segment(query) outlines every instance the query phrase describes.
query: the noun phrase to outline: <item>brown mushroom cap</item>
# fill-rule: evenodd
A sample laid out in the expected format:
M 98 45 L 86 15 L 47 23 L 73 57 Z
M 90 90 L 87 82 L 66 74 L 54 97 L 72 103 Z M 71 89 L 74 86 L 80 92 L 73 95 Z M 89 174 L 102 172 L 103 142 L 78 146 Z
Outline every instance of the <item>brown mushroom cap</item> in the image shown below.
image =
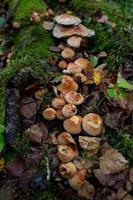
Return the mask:
M 72 162 L 68 162 L 70 163 L 62 163 L 59 167 L 59 173 L 60 173 L 62 177 L 69 179 L 73 177 L 76 173 L 77 169 L 76 171 L 76 168 Z
M 85 83 L 87 79 L 87 77 L 82 73 L 76 73 L 74 76 L 74 78 L 79 78 L 83 84 L 84 83 Z
M 63 114 L 66 118 L 71 117 L 77 114 L 77 109 L 75 105 L 67 104 L 64 106 L 63 105 L 62 112 Z
M 64 59 L 72 59 L 75 55 L 75 54 L 74 50 L 68 47 L 64 48 L 64 49 L 61 54 Z
M 79 105 L 83 103 L 84 99 L 84 98 L 80 93 L 73 91 L 69 91 L 71 92 L 66 93 L 64 99 L 65 97 L 66 102 L 70 104 Z
M 42 112 L 44 113 L 42 113 L 44 118 L 48 120 L 54 120 L 56 117 L 56 111 L 52 108 L 47 108 Z
M 58 67 L 61 69 L 66 69 L 67 67 L 67 62 L 63 60 L 58 63 Z
M 66 119 L 65 118 L 63 114 L 61 109 L 60 109 L 56 111 L 56 115 L 57 119 L 62 120 Z
M 92 68 L 91 64 L 89 60 L 85 58 L 79 58 L 77 59 L 76 59 L 74 63 L 78 66 L 83 70 L 84 70 L 88 68 L 92 69 L 90 68 Z
M 70 26 L 64 26 L 57 24 L 56 24 L 53 30 L 53 36 L 57 38 L 62 38 L 69 37 L 75 35 L 83 37 L 90 37 L 94 36 L 95 32 L 92 30 L 88 29 L 84 26 L 82 24 Z
M 72 62 L 70 62 L 67 67 L 67 71 L 72 74 L 76 74 L 81 72 L 81 68 Z
M 52 106 L 56 109 L 61 109 L 65 104 L 65 100 L 63 98 L 57 97 L 55 98 L 54 98 L 52 102 Z
M 85 132 L 86 131 L 89 135 L 96 136 L 100 135 L 101 132 L 103 127 L 103 122 L 102 118 L 98 115 L 94 113 L 90 113 L 86 115 L 83 119 L 82 125 Z
M 55 17 L 55 21 L 59 24 L 68 26 L 69 25 L 77 25 L 81 23 L 81 19 L 78 17 L 71 15 L 70 15 L 66 13 L 67 14 L 62 14 L 58 16 Z
M 63 132 L 58 135 L 58 140 L 59 144 L 64 145 L 68 145 L 72 144 L 76 145 L 76 143 L 72 137 L 68 132 Z
M 61 84 L 57 87 L 60 92 L 64 94 L 72 90 L 73 91 L 77 91 L 78 89 L 78 85 L 77 84 L 73 79 L 73 78 L 67 75 L 63 75 L 61 82 Z
M 73 36 L 69 38 L 68 38 L 67 42 L 69 46 L 73 47 L 74 48 L 79 48 L 81 45 L 82 38 L 78 36 Z
M 81 186 L 85 183 L 86 170 L 82 169 L 77 169 L 77 171 L 74 177 L 68 180 L 70 186 L 75 190 L 79 190 Z
M 71 147 L 64 145 L 59 145 L 58 148 L 58 156 L 60 160 L 64 163 L 71 162 L 69 161 L 73 160 L 74 156 L 75 158 L 75 153 Z
M 82 129 L 81 128 L 82 118 L 79 116 L 75 116 L 77 115 L 73 116 L 72 117 L 65 120 L 63 124 L 65 130 L 70 133 L 73 134 L 79 134 L 80 133 Z
M 36 91 L 35 91 L 34 95 L 36 99 L 41 99 L 41 98 L 44 94 L 45 93 L 45 89 L 40 89 Z

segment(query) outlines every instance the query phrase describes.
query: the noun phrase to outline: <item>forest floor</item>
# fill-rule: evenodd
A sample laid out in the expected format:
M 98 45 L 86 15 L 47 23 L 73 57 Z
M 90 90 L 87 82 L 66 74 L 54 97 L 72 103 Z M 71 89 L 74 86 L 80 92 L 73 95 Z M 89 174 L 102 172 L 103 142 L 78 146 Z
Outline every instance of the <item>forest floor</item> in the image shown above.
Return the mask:
M 0 108 L 0 200 L 33 200 L 38 198 L 38 200 L 80 199 L 81 198 L 101 200 L 133 200 L 133 126 L 132 122 L 133 118 L 133 18 L 133 3 L 129 1 L 108 1 L 101 0 L 92 2 L 87 0 L 56 1 L 50 0 L 31 0 L 30 2 L 26 0 L 4 0 L 0 4 Z M 71 189 L 67 181 L 61 178 L 55 169 L 60 165 L 56 155 L 57 149 L 54 143 L 57 138 L 54 136 L 63 130 L 62 125 L 58 120 L 53 120 L 49 122 L 43 118 L 42 112 L 50 105 L 54 97 L 57 93 L 56 89 L 62 80 L 62 70 L 58 67 L 59 63 L 62 59 L 61 52 L 64 44 L 66 46 L 66 40 L 56 38 L 52 35 L 52 31 L 47 31 L 44 27 L 44 22 L 53 22 L 54 17 L 63 13 L 76 16 L 82 20 L 82 24 L 88 28 L 95 31 L 95 35 L 87 39 L 83 40 L 82 47 L 78 49 L 74 49 L 77 58 L 84 57 L 90 61 L 93 73 L 93 82 L 85 87 L 80 82 L 78 91 L 84 96 L 84 103 L 78 107 L 78 114 L 82 117 L 89 113 L 96 113 L 102 117 L 104 125 L 100 138 L 100 147 L 94 155 L 88 156 L 86 149 L 81 150 L 82 144 L 79 148 L 80 158 L 89 161 L 89 176 L 87 180 L 91 183 L 90 191 L 87 190 L 89 197 L 85 197 Z M 100 159 L 106 157 L 108 165 L 116 164 L 114 172 L 108 174 L 103 170 L 101 171 Z M 39 135 L 43 134 L 42 142 L 38 142 L 39 138 L 29 137 L 29 127 L 34 129 Z M 116 155 L 111 158 L 111 155 L 104 156 L 109 148 Z M 53 171 L 52 180 L 48 179 L 49 171 Z M 53 136 L 53 143 L 50 142 L 49 134 Z M 124 164 L 118 163 L 120 159 Z M 110 159 L 115 160 L 110 164 Z

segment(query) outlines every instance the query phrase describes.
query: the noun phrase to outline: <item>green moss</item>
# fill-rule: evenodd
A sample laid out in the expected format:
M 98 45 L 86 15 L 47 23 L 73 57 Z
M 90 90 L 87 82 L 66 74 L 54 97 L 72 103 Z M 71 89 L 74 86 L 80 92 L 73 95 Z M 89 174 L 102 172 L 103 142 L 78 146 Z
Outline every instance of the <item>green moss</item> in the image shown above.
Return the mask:
M 14 17 L 16 21 L 19 21 L 17 22 L 28 20 L 31 15 L 33 11 L 41 12 L 46 11 L 47 6 L 46 5 L 43 1 L 44 0 L 20 0 L 20 2 L 17 7 L 14 13 Z M 16 2 L 16 0 L 13 0 L 9 1 L 9 6 L 10 10 L 13 10 L 15 5 L 16 5 L 17 0 Z

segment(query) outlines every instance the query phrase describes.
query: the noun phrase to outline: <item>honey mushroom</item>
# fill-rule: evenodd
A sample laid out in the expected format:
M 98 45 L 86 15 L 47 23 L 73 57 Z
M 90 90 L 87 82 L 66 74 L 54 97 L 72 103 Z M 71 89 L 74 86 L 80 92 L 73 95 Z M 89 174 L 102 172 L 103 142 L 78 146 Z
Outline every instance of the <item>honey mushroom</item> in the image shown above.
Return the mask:
M 87 77 L 82 73 L 77 73 L 73 76 L 75 77 L 73 78 L 80 79 L 82 83 L 85 83 L 87 79 Z
M 92 68 L 91 64 L 89 60 L 85 58 L 79 58 L 77 59 L 73 62 L 83 70 L 87 69 L 87 68 L 91 69 Z
M 69 104 L 65 104 L 67 105 L 63 106 L 62 111 L 63 116 L 67 118 L 71 117 L 77 114 L 77 107 L 75 105 Z
M 63 132 L 58 135 L 58 140 L 59 144 L 64 145 L 68 145 L 72 144 L 76 145 L 76 143 L 72 137 L 71 134 L 70 134 L 67 132 Z
M 71 92 L 66 93 L 64 97 L 67 103 L 71 104 L 78 105 L 82 104 L 84 100 L 84 98 L 80 93 L 73 91 L 69 91 Z
M 67 67 L 67 62 L 63 60 L 62 60 L 58 63 L 58 67 L 61 69 L 66 69 Z
M 68 162 L 72 161 L 75 156 L 75 153 L 72 148 L 66 145 L 58 145 L 57 149 L 58 147 L 58 156 L 60 160 L 64 163 L 68 163 Z
M 66 119 L 65 118 L 65 116 L 63 114 L 61 109 L 60 109 L 56 111 L 56 115 L 57 119 L 62 120 Z
M 77 65 L 72 62 L 70 62 L 67 67 L 67 70 L 65 70 L 69 73 L 74 75 L 75 74 L 80 73 L 82 69 Z
M 72 162 L 67 162 L 69 163 L 62 163 L 59 167 L 59 173 L 60 173 L 62 177 L 69 179 L 70 179 L 75 175 L 77 170 L 75 166 Z
M 90 113 L 85 116 L 84 117 L 82 122 L 82 126 L 85 132 L 86 132 L 90 135 L 92 136 L 96 136 L 100 135 L 101 132 L 103 127 L 103 121 L 101 117 L 97 114 L 93 113 Z
M 43 112 L 42 114 L 45 119 L 48 120 L 54 120 L 56 117 L 56 110 L 52 108 L 46 108 Z
M 74 115 L 76 116 L 72 116 L 72 117 L 65 120 L 64 119 L 63 125 L 65 130 L 70 133 L 73 134 L 79 134 L 80 133 L 82 129 L 81 126 L 82 120 L 81 116 L 80 116 Z
M 54 98 L 52 102 L 52 106 L 56 109 L 61 109 L 65 104 L 65 100 L 62 98 L 57 97 L 55 98 Z
M 75 54 L 74 50 L 68 47 L 65 47 L 61 54 L 64 59 L 68 59 L 68 60 L 73 58 L 75 55 Z

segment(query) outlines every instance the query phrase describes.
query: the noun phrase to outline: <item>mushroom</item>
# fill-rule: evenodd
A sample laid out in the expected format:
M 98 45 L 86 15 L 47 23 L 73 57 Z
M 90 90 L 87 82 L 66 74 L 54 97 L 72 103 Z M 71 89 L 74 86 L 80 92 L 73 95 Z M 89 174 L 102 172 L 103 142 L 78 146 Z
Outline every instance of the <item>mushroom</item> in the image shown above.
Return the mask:
M 46 91 L 45 89 L 40 89 L 36 91 L 35 91 L 34 95 L 36 99 L 41 99 L 41 98 L 44 94 Z
M 54 120 L 56 117 L 56 111 L 52 108 L 47 108 L 42 112 L 44 113 L 42 113 L 44 118 L 48 120 Z
M 66 26 L 71 25 L 77 25 L 81 23 L 81 19 L 78 17 L 65 13 L 66 14 L 62 14 L 60 15 L 55 17 L 55 20 L 57 23 L 65 26 L 66 24 Z
M 75 190 L 79 190 L 81 186 L 85 183 L 86 171 L 85 169 L 77 169 L 77 171 L 75 175 L 75 176 L 70 179 L 68 179 L 69 185 Z
M 87 69 L 87 68 L 91 69 L 92 68 L 91 64 L 89 60 L 85 58 L 79 58 L 77 59 L 73 62 L 83 70 Z
M 55 98 L 54 98 L 52 102 L 52 106 L 56 109 L 61 109 L 65 104 L 65 100 L 63 98 L 57 97 Z
M 62 60 L 58 63 L 58 67 L 61 69 L 66 69 L 67 67 L 67 62 L 63 60 Z
M 62 120 L 66 119 L 65 118 L 63 114 L 61 109 L 60 109 L 56 111 L 56 115 L 57 119 Z
M 71 162 L 67 163 L 62 163 L 59 167 L 59 173 L 60 173 L 62 177 L 69 179 L 70 179 L 75 175 L 77 170 L 76 169 L 75 165 Z
M 65 120 L 64 121 L 63 125 L 65 130 L 68 132 L 72 134 L 79 134 L 80 133 L 82 129 L 81 128 L 82 118 L 79 116 L 75 116 L 77 115 L 73 116 L 72 117 Z
M 74 75 L 74 79 L 77 78 L 75 79 L 80 79 L 82 83 L 85 83 L 87 79 L 87 77 L 82 73 L 77 73 Z
M 86 115 L 83 119 L 82 124 L 84 131 L 86 131 L 89 135 L 96 136 L 100 135 L 101 132 L 103 127 L 103 122 L 102 118 L 98 115 L 94 113 L 90 113 Z
M 73 36 L 69 38 L 68 37 L 67 43 L 68 45 L 74 48 L 79 48 L 81 45 L 82 38 L 78 36 Z
M 72 62 L 70 62 L 67 67 L 67 71 L 72 74 L 76 74 L 81 72 L 81 68 Z
M 78 105 L 82 104 L 84 100 L 84 98 L 80 93 L 73 91 L 69 91 L 71 92 L 66 93 L 64 97 L 67 103 L 71 104 Z
M 64 48 L 64 49 L 61 54 L 64 59 L 72 59 L 75 55 L 75 54 L 74 50 L 68 47 Z
M 72 161 L 75 156 L 75 153 L 71 147 L 64 145 L 58 145 L 58 156 L 60 160 L 64 163 L 67 163 L 71 161 L 71 159 Z
M 53 30 L 53 36 L 57 38 L 61 38 L 70 37 L 74 35 L 80 36 L 83 37 L 91 37 L 95 35 L 95 32 L 94 31 L 87 28 L 83 25 L 82 24 L 70 26 L 64 26 L 57 24 L 56 24 Z
M 52 31 L 52 30 L 54 27 L 54 22 L 44 21 L 43 25 L 42 25 L 45 30 Z
M 64 106 L 63 105 L 62 111 L 63 115 L 67 118 L 71 117 L 77 114 L 77 109 L 75 105 L 67 104 Z
M 59 84 L 57 88 L 61 93 L 65 94 L 70 91 L 77 91 L 78 89 L 78 85 L 77 84 L 73 79 L 73 78 L 67 75 L 63 75 L 61 82 L 60 86 Z
M 72 144 L 73 146 L 73 144 L 76 145 L 76 143 L 72 137 L 68 132 L 63 132 L 58 135 L 58 140 L 59 144 L 64 145 L 68 145 Z

